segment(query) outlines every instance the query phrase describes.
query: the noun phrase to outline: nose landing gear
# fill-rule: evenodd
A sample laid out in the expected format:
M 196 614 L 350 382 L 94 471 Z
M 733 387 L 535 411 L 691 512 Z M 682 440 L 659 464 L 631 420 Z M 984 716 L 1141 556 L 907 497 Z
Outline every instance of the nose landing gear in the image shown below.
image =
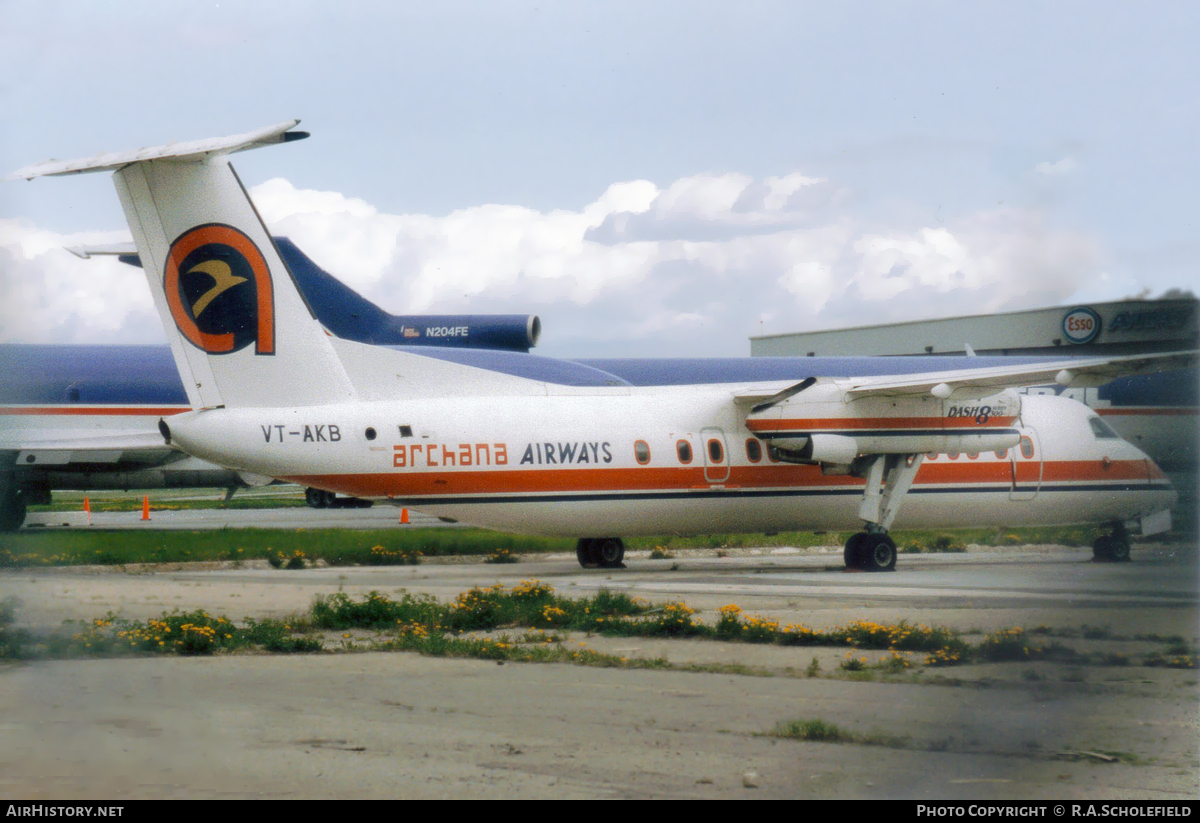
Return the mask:
M 1096 539 L 1093 544 L 1093 557 L 1095 562 L 1128 562 L 1130 558 L 1130 544 L 1127 531 L 1123 523 L 1119 522 L 1113 525 L 1112 532 L 1108 535 L 1104 535 Z

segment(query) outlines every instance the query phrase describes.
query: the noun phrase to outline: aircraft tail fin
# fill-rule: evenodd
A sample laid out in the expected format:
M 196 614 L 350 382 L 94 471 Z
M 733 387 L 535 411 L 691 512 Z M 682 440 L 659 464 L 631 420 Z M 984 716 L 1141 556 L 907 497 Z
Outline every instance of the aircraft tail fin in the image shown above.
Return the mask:
M 65 162 L 51 162 L 25 168 L 10 177 L 21 178 L 111 170 L 131 231 L 190 400 L 196 409 L 223 406 L 300 406 L 343 401 L 355 396 L 354 387 L 326 333 L 297 288 L 270 235 L 226 156 L 231 153 L 306 137 L 307 133 L 291 131 L 297 120 L 242 135 L 189 142 Z

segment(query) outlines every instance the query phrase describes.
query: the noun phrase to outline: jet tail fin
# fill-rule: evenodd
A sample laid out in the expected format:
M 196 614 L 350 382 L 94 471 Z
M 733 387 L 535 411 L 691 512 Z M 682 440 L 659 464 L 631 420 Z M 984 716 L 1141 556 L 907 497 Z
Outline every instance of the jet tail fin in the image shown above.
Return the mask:
M 301 406 L 344 401 L 355 396 L 354 388 L 328 337 L 301 294 L 226 154 L 307 137 L 307 133 L 290 131 L 299 121 L 291 121 L 242 135 L 181 143 L 66 162 L 54 161 L 27 167 L 10 177 L 30 179 L 37 176 L 111 171 L 141 260 L 191 403 L 197 408 L 224 406 Z

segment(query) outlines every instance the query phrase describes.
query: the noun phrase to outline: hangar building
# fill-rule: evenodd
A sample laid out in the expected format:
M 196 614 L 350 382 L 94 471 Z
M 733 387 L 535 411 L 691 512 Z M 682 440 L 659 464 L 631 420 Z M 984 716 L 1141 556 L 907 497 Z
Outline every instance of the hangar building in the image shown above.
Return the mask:
M 1191 297 L 1181 299 L 1133 300 L 879 325 L 844 329 L 750 337 L 752 356 L 798 356 L 964 354 L 968 345 L 978 354 L 1067 355 L 1096 354 L 1108 355 L 1196 349 L 1200 344 L 1197 318 L 1199 301 Z

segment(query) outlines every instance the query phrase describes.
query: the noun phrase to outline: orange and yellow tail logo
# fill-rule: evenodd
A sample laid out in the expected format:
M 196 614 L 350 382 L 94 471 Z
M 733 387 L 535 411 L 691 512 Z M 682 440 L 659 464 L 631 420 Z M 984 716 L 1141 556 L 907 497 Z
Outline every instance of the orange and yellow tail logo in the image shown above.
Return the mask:
M 228 225 L 209 224 L 190 229 L 173 242 L 168 255 L 164 275 L 164 290 L 172 316 L 184 338 L 210 355 L 238 352 L 253 342 L 256 354 L 274 355 L 275 331 L 272 283 L 266 260 L 256 245 L 242 232 Z

